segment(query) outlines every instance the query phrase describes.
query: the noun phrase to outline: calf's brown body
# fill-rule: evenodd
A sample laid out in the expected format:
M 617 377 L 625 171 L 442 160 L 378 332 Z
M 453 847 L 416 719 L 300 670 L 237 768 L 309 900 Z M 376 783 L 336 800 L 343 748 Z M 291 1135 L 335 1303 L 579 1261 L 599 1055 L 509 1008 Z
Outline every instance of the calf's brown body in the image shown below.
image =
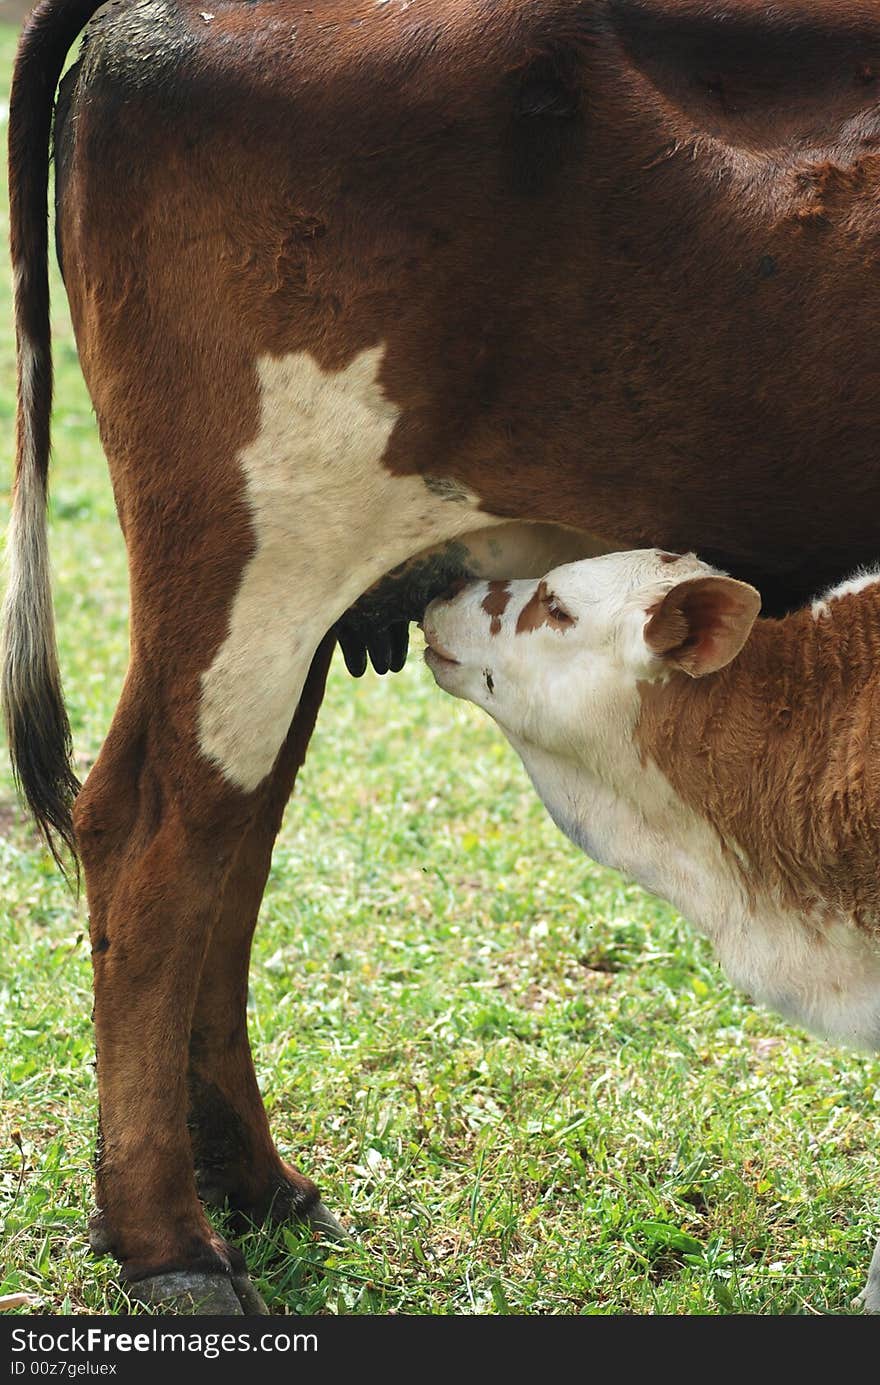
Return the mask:
M 248 950 L 275 834 L 319 705 L 330 646 L 322 645 L 276 768 L 254 792 L 238 789 L 199 748 L 202 681 L 223 642 L 257 536 L 240 459 L 261 428 L 258 360 L 309 359 L 330 379 L 381 345 L 380 388 L 397 414 L 381 463 L 388 475 L 423 477 L 426 495 L 469 496 L 485 516 L 572 526 L 610 547 L 698 548 L 784 606 L 877 555 L 880 506 L 877 317 L 880 22 L 869 0 L 744 0 L 710 8 L 693 0 L 420 0 L 404 8 L 342 0 L 211 5 L 150 0 L 114 7 L 91 26 L 82 58 L 65 80 L 56 118 L 58 243 L 82 363 L 108 457 L 131 566 L 132 662 L 109 739 L 76 804 L 75 822 L 91 910 L 102 1121 L 98 1190 L 105 1237 L 133 1282 L 175 1269 L 227 1271 L 231 1254 L 212 1233 L 196 1196 L 192 1156 L 208 1167 L 208 1184 L 245 1211 L 315 1207 L 316 1189 L 277 1158 L 254 1081 L 243 1016 Z M 22 366 L 19 408 L 18 534 L 30 533 L 48 461 L 49 346 L 45 268 L 45 191 L 51 94 L 66 52 L 95 0 L 42 0 L 24 31 L 10 113 L 12 228 Z M 30 694 L 17 657 L 7 661 L 6 702 L 16 766 L 42 826 L 69 834 L 65 725 L 49 638 Z M 34 616 L 36 581 L 21 581 L 7 607 L 13 639 Z
M 642 685 L 637 741 L 642 755 L 653 759 L 685 805 L 706 820 L 722 841 L 736 841 L 744 854 L 743 881 L 771 893 L 782 905 L 804 917 L 845 917 L 880 939 L 880 777 L 876 749 L 880 727 L 880 583 L 836 597 L 815 615 L 809 606 L 780 620 L 759 620 L 736 660 L 711 678 Z

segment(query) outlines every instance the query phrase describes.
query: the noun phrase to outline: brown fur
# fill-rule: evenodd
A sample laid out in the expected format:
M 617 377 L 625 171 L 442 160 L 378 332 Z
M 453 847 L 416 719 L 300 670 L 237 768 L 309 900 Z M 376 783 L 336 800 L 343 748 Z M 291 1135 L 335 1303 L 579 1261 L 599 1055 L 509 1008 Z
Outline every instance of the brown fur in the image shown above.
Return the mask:
M 388 26 L 378 7 L 328 0 L 309 10 L 283 0 L 297 26 L 297 64 L 260 29 L 263 6 L 221 8 L 210 25 L 181 9 L 181 59 L 128 90 L 117 74 L 125 17 L 102 19 L 79 81 L 77 139 L 62 130 L 62 238 L 83 360 L 99 410 L 138 457 L 138 491 L 147 469 L 127 416 L 150 420 L 148 447 L 169 459 L 193 455 L 185 432 L 206 372 L 221 364 L 232 388 L 221 457 L 231 458 L 253 427 L 241 389 L 254 393 L 248 365 L 257 353 L 309 350 L 324 368 L 340 368 L 377 340 L 387 342 L 383 387 L 403 412 L 386 454 L 391 469 L 446 476 L 476 491 L 493 514 L 546 519 L 606 534 L 615 546 L 689 546 L 793 600 L 875 556 L 877 392 L 873 354 L 874 177 L 849 176 L 880 129 L 871 87 L 855 81 L 856 66 L 880 57 L 875 7 L 800 4 L 781 6 L 777 33 L 762 6 L 740 3 L 711 24 L 697 4 L 500 3 L 481 9 L 481 42 L 468 41 L 476 10 L 450 0 Z M 669 100 L 689 87 L 688 59 L 724 64 L 728 38 L 741 99 L 714 111 L 711 140 L 702 141 Z M 829 163 L 841 173 L 824 243 L 805 245 L 779 217 L 803 205 L 807 173 L 827 184 Z M 539 79 L 550 93 L 573 83 L 585 93 L 577 118 L 522 113 Z M 148 303 L 163 358 L 152 361 L 127 328 Z M 811 72 L 828 70 L 817 86 L 781 70 L 786 46 Z M 187 108 L 186 126 L 162 112 L 164 83 Z M 275 132 L 304 105 L 311 115 L 281 147 Z M 211 320 L 210 338 L 182 311 L 180 305 L 198 301 Z M 773 125 L 798 148 L 790 170 L 775 150 Z M 183 418 L 183 437 L 161 446 L 162 419 Z M 236 44 L 247 36 L 261 67 L 242 67 Z M 796 100 L 774 106 L 773 83 L 785 77 Z M 774 155 L 748 152 L 756 123 Z M 119 359 L 112 398 L 99 362 Z M 115 136 L 109 115 L 122 98 L 128 118 Z M 829 506 L 826 459 L 833 448 L 837 483 Z M 94 265 L 101 264 L 100 291 L 82 297 Z M 847 118 L 857 132 L 835 147 L 837 125 Z M 387 76 L 383 102 L 370 97 L 378 70 Z M 668 157 L 651 171 L 658 146 L 673 141 Z M 361 21 L 352 40 L 342 37 L 353 12 Z M 116 224 L 115 249 L 107 255 L 107 223 Z M 651 55 L 638 35 L 651 18 Z
M 880 773 L 876 752 L 880 731 L 880 586 L 832 600 L 829 615 L 816 621 L 806 609 L 781 621 L 759 620 L 738 658 L 722 672 L 696 681 L 677 673 L 666 683 L 642 685 L 638 742 L 643 758 L 652 758 L 685 803 L 709 822 L 724 843 L 739 843 L 750 863 L 745 884 L 758 878 L 786 904 L 806 915 L 812 910 L 850 913 L 866 928 L 878 931 L 880 896 L 877 862 L 880 851 Z

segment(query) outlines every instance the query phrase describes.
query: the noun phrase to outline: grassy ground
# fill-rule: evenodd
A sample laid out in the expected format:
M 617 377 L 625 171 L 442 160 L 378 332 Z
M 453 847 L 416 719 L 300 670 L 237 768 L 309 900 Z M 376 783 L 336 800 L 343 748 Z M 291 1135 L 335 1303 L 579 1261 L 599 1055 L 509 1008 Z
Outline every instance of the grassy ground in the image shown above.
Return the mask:
M 311 755 L 277 849 L 253 966 L 250 1018 L 262 1083 L 281 1148 L 321 1180 L 327 1200 L 357 1234 L 353 1246 L 321 1263 L 318 1248 L 297 1232 L 247 1238 L 245 1249 L 262 1290 L 279 1313 L 842 1313 L 861 1286 L 877 1231 L 880 1064 L 824 1046 L 749 1006 L 725 986 L 706 946 L 664 905 L 577 854 L 552 828 L 507 745 L 473 709 L 440 696 L 417 657 L 397 679 L 350 681 L 337 661 Z M 49 1313 L 119 1311 L 126 1306 L 111 1263 L 93 1261 L 84 1245 L 95 1101 L 85 921 L 19 815 L 7 771 L 0 785 L 0 1292 L 30 1290 Z M 58 378 L 51 528 L 62 658 L 81 769 L 93 760 L 110 720 L 126 659 L 126 589 L 122 542 L 58 281 L 54 315 Z M 11 457 L 14 366 L 8 272 L 0 284 L 0 451 Z M 5 91 L 14 37 L 0 28 L 0 91 Z

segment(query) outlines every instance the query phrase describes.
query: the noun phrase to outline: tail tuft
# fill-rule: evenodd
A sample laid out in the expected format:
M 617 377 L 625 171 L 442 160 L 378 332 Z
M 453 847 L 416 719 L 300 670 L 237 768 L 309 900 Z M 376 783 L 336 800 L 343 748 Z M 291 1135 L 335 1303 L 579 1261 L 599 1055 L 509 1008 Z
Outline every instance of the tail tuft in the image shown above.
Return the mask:
M 64 871 L 68 855 L 78 870 L 71 807 L 80 786 L 72 768 L 72 738 L 62 692 L 55 636 L 48 553 L 45 487 L 33 468 L 23 467 L 18 478 L 7 542 L 8 581 L 3 611 L 2 697 L 9 749 L 15 779 L 55 859 Z
M 55 91 L 68 50 L 102 0 L 39 0 L 24 26 L 16 59 L 9 104 L 9 188 L 11 245 L 18 354 L 18 401 L 14 500 L 7 544 L 8 582 L 3 611 L 2 700 L 15 780 L 54 856 L 66 874 L 68 855 L 79 878 L 72 809 L 79 786 L 72 764 L 72 740 L 59 674 L 48 552 L 47 506 L 52 378 L 48 266 L 48 199 L 50 143 Z

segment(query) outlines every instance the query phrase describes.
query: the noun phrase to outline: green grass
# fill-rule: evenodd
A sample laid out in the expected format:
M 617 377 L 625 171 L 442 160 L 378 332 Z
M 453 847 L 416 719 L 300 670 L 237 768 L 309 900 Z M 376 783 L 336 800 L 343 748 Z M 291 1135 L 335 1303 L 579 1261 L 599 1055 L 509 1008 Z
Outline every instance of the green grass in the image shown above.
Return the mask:
M 832 1049 L 754 1008 L 725 985 L 708 949 L 668 907 L 582 857 L 555 832 L 505 742 L 475 710 L 439 695 L 417 656 L 400 677 L 352 682 L 337 660 L 313 747 L 279 842 L 255 950 L 250 1017 L 260 1077 L 281 1149 L 320 1180 L 328 1203 L 357 1234 L 352 1246 L 325 1259 L 300 1231 L 248 1236 L 243 1247 L 274 1312 L 454 1314 L 501 1313 L 843 1313 L 861 1287 L 877 1233 L 880 1064 Z M 84 1244 L 95 1103 L 86 922 L 17 809 L 9 775 L 3 771 L 0 851 L 0 1293 L 26 1289 L 51 1313 L 118 1312 L 126 1306 L 111 1261 L 93 1261 Z M 93 760 L 110 720 L 125 666 L 127 602 L 124 558 L 105 470 L 57 276 L 54 313 L 58 381 L 51 537 L 62 660 L 81 769 Z M 8 270 L 0 283 L 0 422 L 4 458 L 11 458 L 14 366 Z M 0 28 L 1 88 L 6 88 L 14 35 Z

